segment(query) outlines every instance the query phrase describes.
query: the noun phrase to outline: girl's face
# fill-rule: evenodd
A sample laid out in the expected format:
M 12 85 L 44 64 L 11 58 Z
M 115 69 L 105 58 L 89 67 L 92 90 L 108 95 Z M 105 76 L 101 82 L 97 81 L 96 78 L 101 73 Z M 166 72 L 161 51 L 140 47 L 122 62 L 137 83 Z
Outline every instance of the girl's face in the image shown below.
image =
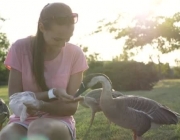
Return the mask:
M 46 29 L 43 27 L 43 24 L 40 24 L 40 29 L 43 34 L 46 45 L 46 46 L 51 47 L 64 47 L 66 42 L 68 42 L 73 34 L 74 29 L 74 25 L 77 21 L 77 14 L 76 14 L 72 16 L 62 17 L 61 17 L 54 19 L 54 20 L 50 26 L 50 28 Z

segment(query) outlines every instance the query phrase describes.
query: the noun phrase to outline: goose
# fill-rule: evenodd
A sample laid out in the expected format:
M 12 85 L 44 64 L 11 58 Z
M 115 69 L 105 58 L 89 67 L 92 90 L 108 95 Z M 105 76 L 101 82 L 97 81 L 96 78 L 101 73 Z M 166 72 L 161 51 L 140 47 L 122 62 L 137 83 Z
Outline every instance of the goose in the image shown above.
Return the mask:
M 95 73 L 93 74 L 87 75 L 83 80 L 83 85 L 82 83 L 79 89 L 79 90 L 75 95 L 75 97 L 79 96 L 82 91 L 84 91 L 89 88 L 93 87 L 96 83 L 101 83 L 102 85 L 103 90 L 100 97 L 100 106 L 104 114 L 109 120 L 110 121 L 121 127 L 132 130 L 134 134 L 134 140 L 141 140 L 144 133 L 145 133 L 152 128 L 153 128 L 153 126 L 157 127 L 162 125 L 166 125 L 177 124 L 180 117 L 180 116 L 177 112 L 173 111 L 166 106 L 159 103 L 154 100 L 147 98 L 139 96 L 131 95 L 126 95 L 115 98 L 112 98 L 112 85 L 111 81 L 107 75 L 100 73 Z
M 80 101 L 79 104 L 86 108 L 90 108 L 91 110 L 91 118 L 89 127 L 86 132 L 84 138 L 86 139 L 88 133 L 93 123 L 95 115 L 97 112 L 101 112 L 102 111 L 99 103 L 100 99 L 101 92 L 104 90 L 101 88 L 97 88 L 99 89 L 94 89 L 90 91 L 85 95 L 84 96 L 83 100 Z M 123 94 L 122 93 L 118 91 L 112 90 L 112 94 L 111 92 L 113 98 L 120 97 L 118 96 L 123 96 Z M 108 128 L 109 128 L 111 123 L 109 120 L 109 124 Z

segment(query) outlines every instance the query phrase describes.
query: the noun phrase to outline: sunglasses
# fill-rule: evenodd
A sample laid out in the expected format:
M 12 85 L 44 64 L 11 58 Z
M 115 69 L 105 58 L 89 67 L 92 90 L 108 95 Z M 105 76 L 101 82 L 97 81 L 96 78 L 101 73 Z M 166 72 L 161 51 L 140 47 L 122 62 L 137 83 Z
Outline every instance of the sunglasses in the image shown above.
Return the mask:
M 60 17 L 54 17 L 54 16 L 51 18 L 49 19 L 55 20 L 57 24 L 61 25 L 65 25 L 76 24 L 78 20 L 78 14 L 76 13 L 72 13 L 72 16 L 66 16 L 62 17 L 64 16 Z

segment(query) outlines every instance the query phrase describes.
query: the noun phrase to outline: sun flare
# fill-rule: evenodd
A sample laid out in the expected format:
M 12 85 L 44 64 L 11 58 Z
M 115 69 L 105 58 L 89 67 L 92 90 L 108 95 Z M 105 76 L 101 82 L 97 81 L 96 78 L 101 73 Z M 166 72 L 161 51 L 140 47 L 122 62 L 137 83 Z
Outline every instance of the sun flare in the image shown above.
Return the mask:
M 130 0 L 126 0 L 128 1 L 123 1 L 124 8 L 125 9 L 123 10 L 130 14 L 128 15 L 135 16 L 146 16 L 150 14 L 153 15 L 159 15 L 168 16 L 174 13 L 179 10 L 178 5 L 177 7 L 178 3 L 176 1 L 172 0 L 173 1 L 169 0 L 135 0 L 137 1 Z
M 153 1 L 151 0 L 141 0 L 131 1 L 127 0 L 129 1 L 125 1 L 125 4 L 128 6 L 127 11 L 129 11 L 129 14 L 136 15 L 146 14 L 146 13 L 150 12 L 153 8 L 154 7 L 151 2 Z
M 170 16 L 180 11 L 179 4 L 180 6 L 180 0 L 108 0 L 104 1 L 96 0 L 87 1 L 81 0 L 60 0 L 68 4 L 72 7 L 73 11 L 79 13 L 79 19 L 76 25 L 76 29 L 73 36 L 71 40 L 73 44 L 82 44 L 89 47 L 88 52 L 95 52 L 99 53 L 104 60 L 111 60 L 113 56 L 119 55 L 122 51 L 123 42 L 118 40 L 114 40 L 114 37 L 107 32 L 100 33 L 99 36 L 88 36 L 92 31 L 96 30 L 100 20 L 105 19 L 108 21 L 110 21 L 117 18 L 117 15 L 125 13 L 125 21 L 121 21 L 123 27 L 124 26 L 128 25 L 128 22 L 131 22 L 130 18 L 138 16 L 142 19 L 150 15 Z M 1 31 L 6 33 L 11 44 L 18 39 L 36 33 L 37 25 L 38 15 L 42 6 L 48 3 L 56 1 L 54 0 L 50 0 L 36 1 L 36 5 L 30 0 L 25 0 L 27 1 L 21 0 L 16 1 L 8 0 L 0 0 L 0 5 L 4 5 L 0 9 L 0 15 L 8 20 L 2 25 Z M 139 60 L 146 59 L 142 57 L 148 56 L 150 51 L 143 51 L 142 55 L 138 55 Z M 174 62 L 173 57 L 170 63 Z M 145 58 L 148 60 L 148 57 Z M 167 60 L 166 62 L 171 60 Z

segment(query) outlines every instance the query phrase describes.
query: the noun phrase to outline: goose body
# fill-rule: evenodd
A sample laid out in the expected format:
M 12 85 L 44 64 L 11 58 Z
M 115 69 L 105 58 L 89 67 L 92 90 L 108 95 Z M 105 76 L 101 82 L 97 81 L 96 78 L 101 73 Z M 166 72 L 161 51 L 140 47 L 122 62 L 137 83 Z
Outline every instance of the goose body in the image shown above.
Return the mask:
M 112 98 L 111 93 L 112 91 L 112 87 L 110 79 L 105 75 L 103 74 L 93 74 L 88 76 L 83 80 L 84 84 L 84 90 L 93 86 L 97 83 L 99 82 L 102 84 L 103 90 L 101 94 L 100 101 L 100 106 L 105 116 L 112 122 L 113 122 L 121 127 L 128 128 L 126 129 L 131 129 L 134 133 L 134 140 L 140 140 L 142 135 L 150 129 L 154 124 L 158 126 L 159 125 L 164 125 L 177 124 L 178 122 L 178 118 L 180 114 L 177 113 L 171 110 L 167 107 L 151 99 L 150 99 L 143 97 L 131 95 L 126 95 L 115 98 Z M 78 92 L 77 95 L 78 97 Z
M 101 112 L 102 110 L 100 106 L 100 97 L 103 90 L 104 89 L 100 88 L 98 89 L 94 89 L 90 91 L 84 96 L 84 100 L 83 100 L 79 102 L 82 106 L 86 108 L 90 108 L 91 110 L 91 119 L 89 127 L 87 131 L 86 130 L 85 139 L 93 123 L 95 115 L 97 112 Z M 120 92 L 113 90 L 111 93 L 112 97 L 115 98 L 120 97 L 118 96 L 122 96 L 124 95 Z M 110 126 L 110 121 L 109 124 Z
M 102 88 L 97 88 L 99 89 L 94 89 L 90 91 L 85 95 L 83 96 L 85 97 L 83 101 L 82 99 L 79 103 L 81 103 L 79 104 L 86 108 L 91 108 L 91 106 L 94 102 L 96 104 L 94 105 L 97 111 L 97 112 L 101 111 L 100 104 L 99 106 L 100 98 L 101 94 L 103 90 Z M 112 97 L 115 98 L 120 97 L 118 96 L 123 96 L 123 95 L 122 93 L 118 91 L 112 90 Z M 89 99 L 91 98 L 95 101 L 91 103 L 89 103 L 86 101 Z
M 134 96 L 122 96 L 124 97 L 119 97 L 115 99 L 112 99 L 112 102 L 108 102 L 101 98 L 100 105 L 102 109 L 102 110 L 107 118 L 116 124 L 122 127 L 133 130 L 136 134 L 137 136 L 141 136 L 147 131 L 151 128 L 152 125 L 156 124 L 157 126 L 166 124 L 167 125 L 172 124 L 176 124 L 178 123 L 178 119 L 175 113 L 174 113 L 170 110 L 166 108 L 162 105 L 150 99 L 142 97 Z

